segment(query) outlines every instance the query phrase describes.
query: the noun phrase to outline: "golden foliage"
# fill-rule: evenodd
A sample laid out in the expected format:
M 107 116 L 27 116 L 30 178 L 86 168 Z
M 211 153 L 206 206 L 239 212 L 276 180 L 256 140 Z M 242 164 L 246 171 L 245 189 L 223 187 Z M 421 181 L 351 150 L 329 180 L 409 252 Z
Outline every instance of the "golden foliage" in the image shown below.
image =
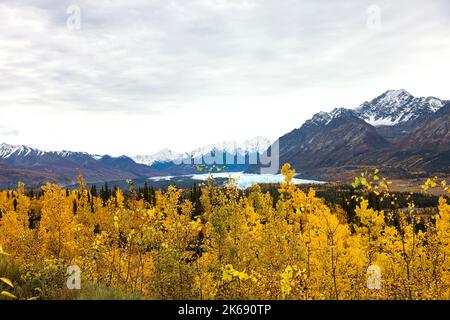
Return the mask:
M 398 208 L 395 197 L 389 191 L 390 182 L 380 176 L 378 171 L 357 178 L 353 186 L 365 190 L 360 197 L 356 197 L 356 223 L 348 222 L 342 209 L 328 207 L 323 200 L 317 197 L 313 189 L 303 193 L 292 181 L 295 173 L 288 164 L 281 170 L 286 179 L 279 188 L 280 198 L 274 206 L 271 195 L 262 193 L 259 186 L 253 186 L 246 197 L 231 182 L 224 188 L 218 188 L 210 181 L 203 187 L 200 201 L 204 212 L 196 217 L 194 204 L 183 197 L 183 191 L 171 186 L 166 192 L 157 192 L 154 206 L 139 199 L 132 184 L 128 194 L 116 189 L 114 197 L 105 203 L 87 190 L 83 180 L 79 179 L 80 189 L 67 192 L 54 184 L 42 187 L 43 197 L 26 197 L 22 183 L 14 192 L 6 191 L 0 192 L 0 244 L 17 261 L 22 263 L 25 281 L 49 279 L 49 274 L 64 273 L 68 266 L 76 264 L 81 268 L 83 281 L 130 292 L 138 292 L 148 299 L 450 299 L 450 207 L 442 197 L 435 215 L 426 217 L 416 215 L 412 201 L 406 211 Z M 377 211 L 371 208 L 366 196 L 369 191 L 391 205 L 389 210 Z M 381 269 L 381 288 L 377 290 L 368 288 L 371 265 Z M 448 189 L 443 181 L 437 179 L 428 179 L 423 190 L 441 186 Z M 39 218 L 30 224 L 31 213 L 37 211 Z M 3 284 L 12 288 L 12 283 L 5 278 L 0 278 Z

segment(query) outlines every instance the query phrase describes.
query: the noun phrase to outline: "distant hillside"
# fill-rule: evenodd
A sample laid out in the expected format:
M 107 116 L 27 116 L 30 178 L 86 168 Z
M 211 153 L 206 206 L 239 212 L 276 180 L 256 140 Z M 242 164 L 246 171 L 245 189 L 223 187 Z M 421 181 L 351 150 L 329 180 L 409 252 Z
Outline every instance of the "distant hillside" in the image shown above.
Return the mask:
M 411 177 L 423 176 L 431 174 L 450 174 L 450 121 L 449 116 L 450 102 L 433 97 L 423 98 L 415 98 L 404 90 L 390 90 L 369 102 L 364 103 L 355 109 L 338 108 L 329 113 L 321 112 L 315 115 L 300 127 L 279 138 L 280 152 L 280 163 L 289 163 L 305 177 L 328 180 L 338 180 L 348 178 L 366 168 L 375 167 L 382 167 L 386 173 L 392 176 Z M 257 172 L 260 166 L 252 166 L 248 172 Z

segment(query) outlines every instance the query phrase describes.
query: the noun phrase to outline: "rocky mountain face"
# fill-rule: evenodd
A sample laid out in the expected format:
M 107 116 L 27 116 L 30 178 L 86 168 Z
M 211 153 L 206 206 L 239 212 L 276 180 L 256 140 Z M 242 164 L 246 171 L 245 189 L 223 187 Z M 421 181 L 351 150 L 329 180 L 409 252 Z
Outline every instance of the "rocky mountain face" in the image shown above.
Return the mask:
M 305 140 L 301 139 L 302 143 L 292 143 L 292 138 L 288 134 L 280 139 L 280 145 L 281 163 L 287 162 L 296 167 L 311 168 L 321 167 L 338 166 L 351 162 L 357 163 L 362 156 L 370 151 L 388 146 L 389 142 L 378 133 L 374 127 L 357 117 L 353 111 L 344 109 L 337 109 L 332 112 L 332 117 L 317 131 L 317 127 L 311 132 L 308 126 L 300 128 L 295 139 L 299 141 L 298 137 L 308 137 Z M 290 151 L 284 153 L 286 144 Z
M 413 150 L 417 149 L 424 150 L 429 150 L 437 152 L 443 152 L 450 149 L 450 103 L 439 110 L 432 116 L 415 130 L 414 132 L 403 139 L 398 145 L 404 150 Z
M 423 121 L 430 117 L 437 111 L 443 107 L 448 102 L 434 97 L 415 97 L 404 90 L 390 90 L 369 102 L 365 102 L 356 109 L 358 116 L 370 124 L 376 127 L 378 132 L 389 141 L 396 142 L 400 140 L 408 134 L 415 130 L 420 124 L 419 122 Z
M 391 166 L 401 166 L 411 171 L 427 172 L 434 173 L 450 173 L 450 103 L 448 103 L 431 116 L 426 118 L 411 134 L 409 134 L 393 145 L 390 151 L 383 158 L 384 162 Z
M 420 98 L 414 97 L 405 90 L 390 90 L 369 102 L 365 102 L 355 109 L 338 108 L 330 112 L 319 112 L 300 127 L 279 138 L 281 164 L 288 162 L 305 177 L 327 180 L 336 180 L 368 167 L 383 167 L 387 173 L 393 176 L 405 177 L 438 173 L 450 173 L 449 160 L 450 145 L 449 140 L 449 125 L 448 110 L 450 103 L 434 97 Z M 255 172 L 259 171 L 259 166 L 252 166 L 248 171 Z
M 359 117 L 368 123 L 374 126 L 391 126 L 416 120 L 425 116 L 434 114 L 438 110 L 444 106 L 446 102 L 434 97 L 415 97 L 406 91 L 404 90 L 389 90 L 371 101 L 364 103 L 355 109 L 355 111 Z

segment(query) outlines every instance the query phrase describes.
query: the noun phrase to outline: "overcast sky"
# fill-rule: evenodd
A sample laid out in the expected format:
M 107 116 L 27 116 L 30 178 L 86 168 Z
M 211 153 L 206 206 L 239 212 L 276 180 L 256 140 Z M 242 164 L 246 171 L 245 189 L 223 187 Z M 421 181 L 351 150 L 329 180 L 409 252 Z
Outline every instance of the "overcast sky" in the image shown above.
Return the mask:
M 154 153 L 165 147 L 181 152 L 219 141 L 240 140 L 261 136 L 273 139 L 299 126 L 319 110 L 327 111 L 337 107 L 354 107 L 390 89 L 405 89 L 414 95 L 449 99 L 450 49 L 450 0 L 393 0 L 388 1 L 342 0 L 89 0 L 2 0 L 0 4 L 0 142 L 28 145 L 46 150 L 64 149 L 102 154 L 127 155 Z

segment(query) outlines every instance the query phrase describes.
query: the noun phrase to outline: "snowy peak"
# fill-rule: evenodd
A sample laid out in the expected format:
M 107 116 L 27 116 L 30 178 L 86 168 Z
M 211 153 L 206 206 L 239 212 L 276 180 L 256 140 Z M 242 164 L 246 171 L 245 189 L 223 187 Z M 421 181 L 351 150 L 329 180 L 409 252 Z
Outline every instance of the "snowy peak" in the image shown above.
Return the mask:
M 47 153 L 52 154 L 53 154 L 58 156 L 62 158 L 81 157 L 86 157 L 91 158 L 95 160 L 97 160 L 102 157 L 98 155 L 91 155 L 85 152 L 76 152 L 64 150 L 60 151 L 52 151 Z
M 42 158 L 52 159 L 77 160 L 84 159 L 91 160 L 89 159 L 97 160 L 101 157 L 96 155 L 91 155 L 87 153 L 81 152 L 75 152 L 63 150 L 64 151 L 50 151 L 48 152 L 22 145 L 19 146 L 2 143 L 0 146 L 0 159 L 12 161 L 17 159 L 26 160 L 30 161 L 35 160 Z
M 332 121 L 339 118 L 344 117 L 353 116 L 357 116 L 353 110 L 344 108 L 336 108 L 330 112 L 320 112 L 316 114 L 309 120 L 304 123 L 308 126 L 311 125 L 318 127 L 322 127 L 327 125 Z
M 430 107 L 433 112 L 435 112 L 439 110 L 449 102 L 447 101 L 443 101 L 435 97 L 426 97 L 428 98 L 423 98 L 425 103 L 427 103 Z
M 330 113 L 331 119 L 330 121 L 336 119 L 343 117 L 351 116 L 355 116 L 355 114 L 352 110 L 344 108 L 336 108 Z
M 8 158 L 14 153 L 18 150 L 19 147 L 3 143 L 1 144 L 0 145 L 0 158 Z
M 328 124 L 332 119 L 332 117 L 330 113 L 324 112 L 320 112 L 316 114 L 311 118 L 311 119 L 307 121 L 307 123 L 319 126 L 322 126 Z
M 157 162 L 161 163 L 174 162 L 188 158 L 200 158 L 206 155 L 216 152 L 220 152 L 232 154 L 237 154 L 241 155 L 257 153 L 262 153 L 266 151 L 272 143 L 270 140 L 263 137 L 255 137 L 255 138 L 241 142 L 230 141 L 213 144 L 187 152 L 181 154 L 168 149 L 164 149 L 152 155 L 141 155 L 133 157 L 133 160 L 138 163 L 144 164 L 149 166 Z
M 406 101 L 407 101 L 412 98 L 415 98 L 409 92 L 403 89 L 398 89 L 400 90 L 389 90 L 384 93 L 378 97 L 373 100 L 376 101 L 382 101 L 387 104 L 395 105 L 400 106 Z
M 250 140 L 244 141 L 243 147 L 241 144 L 241 148 L 245 150 L 250 153 L 263 153 L 272 145 L 273 141 L 261 136 L 259 136 Z
M 132 158 L 136 163 L 148 165 L 149 166 L 156 162 L 169 162 L 174 161 L 180 158 L 181 154 L 166 148 L 152 155 L 140 155 L 132 157 Z
M 213 144 L 202 148 L 196 149 L 191 152 L 191 156 L 194 158 L 200 158 L 205 155 L 210 154 L 213 152 L 220 152 L 240 155 L 253 154 L 257 153 L 261 154 L 269 148 L 272 143 L 269 139 L 259 136 L 252 139 L 241 142 L 230 141 Z
M 31 155 L 39 155 L 37 156 L 44 154 L 45 152 L 40 150 L 34 149 L 23 145 L 19 146 L 12 145 L 4 143 L 0 144 L 0 158 L 7 159 L 5 158 L 16 157 L 25 157 Z
M 200 158 L 213 152 L 221 152 L 240 155 L 253 154 L 257 153 L 261 154 L 269 148 L 272 142 L 264 137 L 257 137 L 240 143 L 232 142 L 225 142 L 214 144 L 188 152 L 181 154 L 169 149 L 164 149 L 152 155 L 140 155 L 132 157 L 124 156 L 114 158 L 107 156 L 93 155 L 83 152 L 75 152 L 63 150 L 61 151 L 50 151 L 48 152 L 24 146 L 16 146 L 4 143 L 0 144 L 0 159 L 6 163 L 26 162 L 32 164 L 40 163 L 44 160 L 79 162 L 84 163 L 94 161 L 108 161 L 111 159 L 115 159 L 119 161 L 133 161 L 138 164 L 143 164 L 149 166 L 155 163 L 160 163 L 179 162 L 184 159 L 189 158 Z
M 137 163 L 144 164 L 150 166 L 155 163 L 181 162 L 184 159 L 197 159 L 209 154 L 218 152 L 241 155 L 258 153 L 261 154 L 267 150 L 272 143 L 270 140 L 263 137 L 255 137 L 255 138 L 241 142 L 230 141 L 213 144 L 187 152 L 181 154 L 169 149 L 164 149 L 152 155 L 138 155 L 131 158 Z
M 156 161 L 167 161 L 179 158 L 182 155 L 172 150 L 165 148 L 154 155 Z
M 432 114 L 443 107 L 447 102 L 434 97 L 415 97 L 403 89 L 398 90 L 390 90 L 375 98 L 369 102 L 365 102 L 355 109 L 337 108 L 330 112 L 320 112 L 316 114 L 304 124 L 322 127 L 328 124 L 334 119 L 344 116 L 353 115 L 361 119 L 374 126 L 391 126 L 417 119 L 423 116 Z
M 387 125 L 390 126 L 416 119 L 424 115 L 432 114 L 444 106 L 444 101 L 434 97 L 415 97 L 405 90 L 401 89 L 402 90 L 390 90 L 377 97 L 369 102 L 365 102 L 357 108 L 355 110 L 359 117 L 372 125 L 377 126 Z

